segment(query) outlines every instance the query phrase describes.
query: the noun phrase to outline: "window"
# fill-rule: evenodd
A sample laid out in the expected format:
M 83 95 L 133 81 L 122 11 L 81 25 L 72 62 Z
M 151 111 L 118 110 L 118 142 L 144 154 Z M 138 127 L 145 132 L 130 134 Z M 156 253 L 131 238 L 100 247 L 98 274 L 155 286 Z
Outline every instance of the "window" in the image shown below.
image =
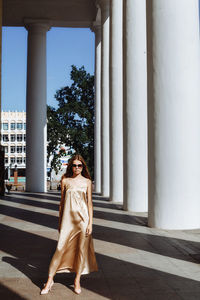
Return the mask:
M 15 146 L 11 146 L 10 148 L 10 152 L 13 153 L 15 153 Z
M 17 128 L 18 130 L 22 130 L 23 128 L 23 123 L 17 123 Z
M 17 157 L 17 164 L 22 164 L 22 157 Z
M 9 141 L 8 136 L 7 134 L 3 134 L 3 141 L 5 142 Z
M 17 134 L 17 141 L 20 142 L 22 141 L 22 134 Z
M 11 157 L 10 159 L 10 163 L 13 164 L 15 164 L 15 157 Z
M 11 134 L 10 136 L 11 142 L 15 142 L 16 137 L 15 134 Z
M 26 130 L 26 123 L 24 123 L 24 130 Z
M 24 164 L 26 164 L 26 157 L 24 157 L 24 158 L 23 161 L 24 159 Z
M 23 147 L 23 152 L 26 153 L 26 146 Z
M 4 159 L 4 163 L 7 164 L 8 164 L 8 157 L 5 157 Z
M 12 122 L 11 125 L 11 130 L 15 130 L 16 128 L 16 124 Z
M 8 146 L 6 146 L 4 147 L 5 153 L 8 153 Z
M 3 123 L 3 130 L 8 130 L 8 123 Z
M 17 153 L 22 153 L 22 146 L 17 146 Z
M 26 141 L 26 134 L 24 134 L 24 141 Z

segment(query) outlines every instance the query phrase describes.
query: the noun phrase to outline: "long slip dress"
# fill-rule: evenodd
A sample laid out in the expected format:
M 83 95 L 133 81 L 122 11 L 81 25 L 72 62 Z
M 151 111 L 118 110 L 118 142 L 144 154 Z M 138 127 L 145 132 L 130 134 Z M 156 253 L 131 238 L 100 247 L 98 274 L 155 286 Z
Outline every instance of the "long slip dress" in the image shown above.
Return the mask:
M 87 200 L 87 180 L 78 186 L 73 184 L 73 180 L 69 179 L 63 181 L 64 186 L 65 190 L 65 195 L 62 214 L 62 219 L 60 228 L 60 232 L 56 250 L 52 258 L 49 268 L 49 276 L 53 277 L 56 273 L 67 272 L 75 272 L 81 274 L 87 274 L 93 271 L 97 271 L 98 269 L 95 255 L 94 251 L 92 235 L 86 236 L 86 229 L 88 224 L 89 218 Z

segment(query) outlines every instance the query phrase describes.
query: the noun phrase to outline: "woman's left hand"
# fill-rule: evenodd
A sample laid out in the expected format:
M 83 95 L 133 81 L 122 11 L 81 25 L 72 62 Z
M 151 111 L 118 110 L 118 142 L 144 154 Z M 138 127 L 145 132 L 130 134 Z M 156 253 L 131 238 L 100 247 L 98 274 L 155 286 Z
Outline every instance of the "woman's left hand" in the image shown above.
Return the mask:
M 90 235 L 92 232 L 92 224 L 88 224 L 86 231 L 86 236 Z

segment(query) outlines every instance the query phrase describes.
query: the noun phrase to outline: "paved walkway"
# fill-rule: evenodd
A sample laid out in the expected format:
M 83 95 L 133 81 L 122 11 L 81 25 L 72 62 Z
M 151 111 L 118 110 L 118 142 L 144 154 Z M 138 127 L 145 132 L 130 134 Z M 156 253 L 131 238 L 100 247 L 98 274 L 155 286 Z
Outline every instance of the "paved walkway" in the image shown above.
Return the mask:
M 82 277 L 82 294 L 78 296 L 73 291 L 72 287 L 74 274 L 56 274 L 55 283 L 51 292 L 47 295 L 39 296 L 41 286 L 46 279 L 49 263 L 56 246 L 58 216 L 59 193 L 37 194 L 14 192 L 0 199 L 0 299 L 4 300 L 11 299 L 53 299 L 57 300 L 72 299 L 99 300 L 103 299 L 124 300 L 151 300 L 180 299 L 193 300 L 200 299 L 200 230 L 186 231 L 167 231 L 148 228 L 146 214 L 140 214 L 128 213 L 122 210 L 120 205 L 113 204 L 94 194 L 94 220 L 93 235 L 99 268 L 99 272 L 93 273 Z

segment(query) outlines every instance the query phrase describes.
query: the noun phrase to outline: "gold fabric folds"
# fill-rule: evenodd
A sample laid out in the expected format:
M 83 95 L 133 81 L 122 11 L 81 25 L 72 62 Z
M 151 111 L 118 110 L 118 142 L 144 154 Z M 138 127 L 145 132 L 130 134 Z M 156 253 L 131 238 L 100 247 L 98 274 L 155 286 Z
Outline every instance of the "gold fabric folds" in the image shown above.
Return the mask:
M 82 274 L 87 274 L 98 269 L 95 255 L 94 250 L 92 236 L 86 236 L 86 230 L 88 223 L 89 219 L 87 201 L 87 185 L 82 184 L 82 186 L 74 186 L 71 184 L 67 184 L 66 188 L 64 204 L 59 238 L 56 250 L 51 261 L 49 268 L 49 276 L 53 276 L 57 273 L 66 272 L 74 272 Z

